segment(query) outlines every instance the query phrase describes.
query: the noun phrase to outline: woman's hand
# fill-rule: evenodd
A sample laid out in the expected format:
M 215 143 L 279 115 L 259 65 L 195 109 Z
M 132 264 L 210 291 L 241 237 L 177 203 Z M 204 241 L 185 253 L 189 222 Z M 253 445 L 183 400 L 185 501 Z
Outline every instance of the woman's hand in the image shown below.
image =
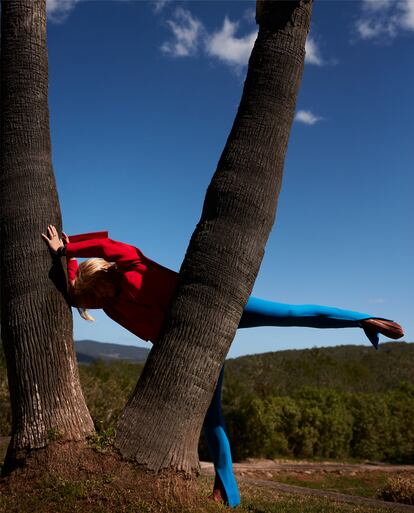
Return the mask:
M 55 254 L 58 254 L 59 249 L 64 247 L 63 241 L 60 238 L 56 229 L 54 225 L 48 225 L 47 231 L 47 235 L 42 233 L 42 237 L 45 242 L 48 246 L 51 252 Z M 69 240 L 66 234 L 64 236 L 65 240 Z
M 62 235 L 63 243 L 65 246 L 69 243 L 69 239 L 68 235 L 64 232 L 62 232 Z

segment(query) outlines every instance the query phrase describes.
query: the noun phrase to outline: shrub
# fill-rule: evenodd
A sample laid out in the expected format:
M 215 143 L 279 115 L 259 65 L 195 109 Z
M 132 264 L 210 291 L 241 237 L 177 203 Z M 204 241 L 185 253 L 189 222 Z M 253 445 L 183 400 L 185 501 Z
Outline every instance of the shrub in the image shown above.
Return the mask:
M 378 498 L 386 501 L 397 502 L 412 505 L 414 505 L 414 483 L 411 479 L 400 476 L 396 476 L 389 479 L 384 487 L 378 494 Z

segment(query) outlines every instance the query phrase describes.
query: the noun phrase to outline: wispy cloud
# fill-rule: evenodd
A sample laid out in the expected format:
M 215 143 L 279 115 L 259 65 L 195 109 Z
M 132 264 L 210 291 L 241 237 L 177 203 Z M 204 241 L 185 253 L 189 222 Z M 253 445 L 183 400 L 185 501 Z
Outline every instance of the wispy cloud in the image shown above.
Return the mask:
M 206 48 L 207 54 L 220 60 L 230 65 L 237 66 L 243 66 L 247 64 L 249 58 L 255 41 L 257 36 L 257 29 L 242 37 L 236 37 L 235 35 L 240 23 L 230 21 L 226 16 L 222 28 L 218 31 L 207 37 L 206 44 Z
M 413 30 L 414 32 L 414 0 L 405 0 L 405 2 L 402 2 L 401 8 L 402 12 L 401 23 L 403 27 L 409 30 Z
M 305 44 L 305 53 L 306 51 L 305 60 L 306 63 L 321 66 L 324 64 L 321 54 L 320 50 L 315 40 L 309 35 Z
M 381 10 L 390 6 L 393 0 L 363 0 L 363 9 L 370 11 L 377 11 Z
M 160 13 L 168 3 L 171 0 L 151 0 L 152 5 L 155 12 L 156 13 Z
M 296 114 L 294 119 L 295 121 L 309 125 L 313 125 L 322 120 L 323 118 L 319 116 L 314 115 L 311 111 L 307 110 L 298 110 Z
M 161 47 L 161 51 L 174 57 L 186 57 L 196 54 L 201 39 L 205 30 L 203 24 L 191 14 L 191 12 L 180 7 L 177 7 L 174 12 L 173 19 L 168 20 L 167 23 L 171 30 L 173 36 L 172 40 L 165 42 Z
M 243 18 L 247 21 L 251 23 L 256 23 L 256 9 L 254 8 L 248 8 L 244 11 L 243 16 Z
M 414 31 L 414 0 L 363 0 L 362 2 L 360 15 L 355 24 L 354 28 L 358 38 L 366 40 L 374 40 L 380 42 L 388 42 L 395 38 L 403 32 L 408 31 Z
M 47 0 L 46 2 L 48 19 L 55 23 L 61 23 L 66 20 L 70 13 L 74 9 L 75 5 L 81 0 Z

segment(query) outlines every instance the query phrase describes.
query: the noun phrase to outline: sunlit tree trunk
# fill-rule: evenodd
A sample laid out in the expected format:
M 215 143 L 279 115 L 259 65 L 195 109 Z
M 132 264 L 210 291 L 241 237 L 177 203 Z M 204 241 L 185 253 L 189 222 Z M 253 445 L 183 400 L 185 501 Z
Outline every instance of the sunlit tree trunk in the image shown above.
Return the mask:
M 1 336 L 6 356 L 12 411 L 12 437 L 5 464 L 6 471 L 23 462 L 32 449 L 44 447 L 53 439 L 80 440 L 93 430 L 93 424 L 81 392 L 72 336 L 72 320 L 70 308 L 52 281 L 65 290 L 64 277 L 59 261 L 52 264 L 50 255 L 40 236 L 50 222 L 61 227 L 61 217 L 51 159 L 48 101 L 48 64 L 46 42 L 46 11 L 45 0 L 2 0 L 1 5 L 1 31 L 0 214 L 1 323 Z
M 257 19 L 260 29 L 249 63 L 247 76 L 241 101 L 232 129 L 207 192 L 201 218 L 191 239 L 180 273 L 180 284 L 162 335 L 152 351 L 132 397 L 118 423 L 116 444 L 122 455 L 152 470 L 170 469 L 190 474 L 198 470 L 197 444 L 203 421 L 222 365 L 234 336 L 245 304 L 250 294 L 264 254 L 264 248 L 274 221 L 286 150 L 303 69 L 306 39 L 310 25 L 311 1 L 265 1 L 258 6 Z

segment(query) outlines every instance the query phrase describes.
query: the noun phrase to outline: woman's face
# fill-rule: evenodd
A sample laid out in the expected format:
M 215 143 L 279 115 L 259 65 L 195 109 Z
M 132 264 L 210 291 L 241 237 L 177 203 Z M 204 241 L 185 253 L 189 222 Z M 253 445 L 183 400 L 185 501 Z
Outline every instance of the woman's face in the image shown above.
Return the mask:
M 99 309 L 104 307 L 104 299 L 92 293 L 84 293 L 80 295 L 76 295 L 73 301 L 74 305 L 79 308 L 92 309 Z
M 103 308 L 107 302 L 109 300 L 115 297 L 118 291 L 118 287 L 114 280 L 114 276 L 104 272 L 100 272 L 98 277 L 94 281 L 89 290 L 81 294 L 76 295 L 75 300 L 75 306 L 88 309 L 94 309 Z
M 99 298 L 105 299 L 109 299 L 115 297 L 117 290 L 116 285 L 114 281 L 114 277 L 113 273 L 109 274 L 108 272 L 99 272 L 99 278 L 95 281 L 93 294 Z

